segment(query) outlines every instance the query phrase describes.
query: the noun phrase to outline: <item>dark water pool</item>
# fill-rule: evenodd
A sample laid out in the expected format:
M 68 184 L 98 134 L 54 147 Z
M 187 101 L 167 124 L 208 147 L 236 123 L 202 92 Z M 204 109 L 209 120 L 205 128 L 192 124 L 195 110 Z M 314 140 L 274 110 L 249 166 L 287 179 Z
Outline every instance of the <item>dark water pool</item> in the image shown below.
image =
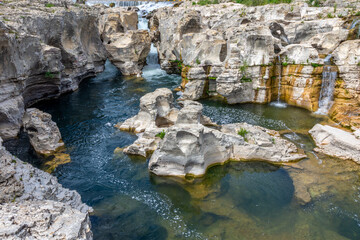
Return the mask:
M 305 132 L 322 119 L 314 118 L 307 110 L 291 107 L 283 109 L 267 105 L 258 105 L 252 104 L 229 106 L 210 100 L 202 101 L 205 107 L 204 113 L 219 123 L 226 123 L 243 121 L 278 130 L 285 130 L 285 136 L 307 150 L 309 158 L 291 166 L 280 167 L 261 162 L 236 162 L 210 168 L 205 177 L 187 181 L 171 178 L 156 177 L 148 173 L 146 160 L 113 153 L 115 148 L 127 146 L 136 139 L 135 135 L 119 131 L 112 126 L 136 114 L 139 108 L 139 97 L 160 87 L 168 87 L 172 89 L 180 83 L 179 76 L 166 74 L 155 66 L 147 66 L 144 72 L 145 79 L 124 79 L 112 65 L 107 63 L 105 71 L 97 77 L 84 82 L 78 91 L 55 100 L 39 104 L 35 106 L 51 114 L 61 130 L 64 141 L 71 156 L 72 162 L 58 167 L 54 173 L 65 187 L 76 190 L 81 194 L 83 201 L 92 206 L 95 210 L 91 218 L 95 239 L 265 239 L 360 239 L 359 214 L 359 166 L 351 162 L 315 155 L 311 152 L 313 144 Z M 22 159 L 39 166 L 39 160 L 32 151 L 24 133 L 19 140 L 5 143 L 9 150 Z M 305 205 L 300 205 L 298 199 L 302 197 L 304 191 L 310 193 L 313 201 Z

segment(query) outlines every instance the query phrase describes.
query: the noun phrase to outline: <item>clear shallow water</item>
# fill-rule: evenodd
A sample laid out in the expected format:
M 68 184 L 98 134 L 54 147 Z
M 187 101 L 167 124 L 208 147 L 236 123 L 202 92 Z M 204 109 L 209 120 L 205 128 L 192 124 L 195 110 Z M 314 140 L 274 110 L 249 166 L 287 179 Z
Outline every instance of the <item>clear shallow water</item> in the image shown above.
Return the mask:
M 84 81 L 79 90 L 55 100 L 39 104 L 35 106 L 51 114 L 59 127 L 73 162 L 58 167 L 53 173 L 65 187 L 76 190 L 81 194 L 83 201 L 92 206 L 96 210 L 91 217 L 93 231 L 95 239 L 265 239 L 360 239 L 359 177 L 360 167 L 352 162 L 329 158 L 312 152 L 314 146 L 307 132 L 314 124 L 323 120 L 315 117 L 306 110 L 294 107 L 278 108 L 276 106 L 249 104 L 231 106 L 212 100 L 203 100 L 205 114 L 220 124 L 243 121 L 277 130 L 281 130 L 284 136 L 306 150 L 309 158 L 298 163 L 280 167 L 261 162 L 234 162 L 210 168 L 204 178 L 188 180 L 158 177 L 150 174 L 147 169 L 147 160 L 113 153 L 115 148 L 128 146 L 136 139 L 135 135 L 118 131 L 113 125 L 135 115 L 139 109 L 139 100 L 141 96 L 160 87 L 175 88 L 180 82 L 180 76 L 168 75 L 156 64 L 156 51 L 152 48 L 142 79 L 138 78 L 123 78 L 115 67 L 107 62 L 105 72 L 94 78 Z M 6 146 L 13 154 L 41 168 L 41 162 L 32 151 L 25 133 L 18 140 L 7 142 Z M 314 200 L 303 207 L 298 199 L 306 198 L 308 192 Z M 145 22 L 140 21 L 140 25 L 145 28 Z

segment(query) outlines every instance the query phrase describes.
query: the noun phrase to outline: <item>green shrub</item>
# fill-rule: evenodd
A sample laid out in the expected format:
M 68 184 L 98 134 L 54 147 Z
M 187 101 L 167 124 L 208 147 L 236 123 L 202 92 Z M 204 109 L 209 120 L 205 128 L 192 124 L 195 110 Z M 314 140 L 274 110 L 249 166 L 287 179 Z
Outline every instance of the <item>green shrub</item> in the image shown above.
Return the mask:
M 242 128 L 240 128 L 239 132 L 238 130 L 238 135 L 239 135 L 243 137 L 246 142 L 247 140 L 246 135 L 249 133 L 246 129 Z
M 51 3 L 47 3 L 46 2 L 45 7 L 51 8 L 49 7 L 54 7 L 55 5 Z
M 217 4 L 220 2 L 217 0 L 201 0 L 196 3 L 201 6 L 212 4 Z
M 322 66 L 321 64 L 313 63 L 311 63 L 311 66 L 314 68 Z
M 115 3 L 111 3 L 108 5 L 112 8 L 115 7 Z
M 214 77 L 209 77 L 209 80 L 216 80 L 218 78 Z
M 163 131 L 159 133 L 154 136 L 161 138 L 162 140 L 165 136 L 165 130 L 161 130 Z
M 201 62 L 199 59 L 196 59 L 196 62 L 198 65 L 202 63 Z
M 52 73 L 48 71 L 48 72 L 45 73 L 45 77 L 48 78 L 54 78 L 54 74 L 52 74 Z
M 169 62 L 176 63 L 178 68 L 181 70 L 182 70 L 182 68 L 183 64 L 181 60 L 173 60 Z
M 288 62 L 284 62 L 283 61 L 282 66 L 286 67 L 290 64 Z
M 241 78 L 241 82 L 252 82 L 252 79 L 244 76 Z
M 249 6 L 256 6 L 270 4 L 277 4 L 286 3 L 290 3 L 293 1 L 291 0 L 235 0 L 234 2 L 241 4 L 243 4 Z
M 327 16 L 329 18 L 334 18 L 334 16 L 330 13 L 328 13 Z

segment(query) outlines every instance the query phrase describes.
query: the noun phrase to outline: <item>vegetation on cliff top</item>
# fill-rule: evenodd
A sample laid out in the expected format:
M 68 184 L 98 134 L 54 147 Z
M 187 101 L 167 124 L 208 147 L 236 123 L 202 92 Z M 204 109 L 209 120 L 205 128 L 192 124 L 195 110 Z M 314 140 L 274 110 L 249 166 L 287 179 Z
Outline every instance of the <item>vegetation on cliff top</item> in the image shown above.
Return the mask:
M 241 4 L 243 4 L 249 6 L 256 6 L 270 4 L 277 4 L 286 3 L 290 3 L 293 1 L 291 0 L 234 0 L 232 1 Z M 212 4 L 217 4 L 220 2 L 217 0 L 200 0 L 191 4 L 196 5 L 197 4 L 202 6 Z
M 254 6 L 270 4 L 277 4 L 286 3 L 290 3 L 293 1 L 291 0 L 235 0 L 234 2 L 242 4 L 249 6 Z

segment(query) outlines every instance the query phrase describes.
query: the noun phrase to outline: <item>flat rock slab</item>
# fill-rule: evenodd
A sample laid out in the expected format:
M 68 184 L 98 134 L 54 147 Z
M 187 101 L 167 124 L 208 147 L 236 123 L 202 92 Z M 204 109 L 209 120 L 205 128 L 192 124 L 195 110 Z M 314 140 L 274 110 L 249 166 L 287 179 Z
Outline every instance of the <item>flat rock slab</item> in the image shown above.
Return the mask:
M 354 133 L 349 132 L 336 128 L 326 125 L 316 124 L 309 132 L 315 142 L 317 147 L 315 151 L 323 153 L 332 156 L 347 160 L 352 160 L 360 164 L 360 139 L 356 137 Z

